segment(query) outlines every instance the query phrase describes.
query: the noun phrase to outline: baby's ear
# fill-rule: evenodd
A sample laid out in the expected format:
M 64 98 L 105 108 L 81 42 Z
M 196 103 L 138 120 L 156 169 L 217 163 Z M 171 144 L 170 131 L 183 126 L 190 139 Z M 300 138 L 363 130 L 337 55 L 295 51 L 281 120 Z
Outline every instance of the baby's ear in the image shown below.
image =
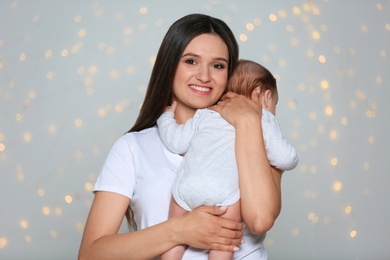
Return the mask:
M 255 97 L 257 97 L 257 101 L 261 103 L 262 105 L 261 95 L 262 97 L 261 90 L 260 86 L 258 87 L 257 87 L 254 89 L 253 90 L 251 94 L 252 100 Z
M 265 91 L 264 95 L 267 100 L 270 100 L 272 97 L 272 91 L 268 89 L 268 90 Z
M 271 103 L 272 95 L 272 91 L 268 89 L 262 93 L 261 96 L 261 103 L 263 106 L 263 108 L 268 108 L 270 101 Z

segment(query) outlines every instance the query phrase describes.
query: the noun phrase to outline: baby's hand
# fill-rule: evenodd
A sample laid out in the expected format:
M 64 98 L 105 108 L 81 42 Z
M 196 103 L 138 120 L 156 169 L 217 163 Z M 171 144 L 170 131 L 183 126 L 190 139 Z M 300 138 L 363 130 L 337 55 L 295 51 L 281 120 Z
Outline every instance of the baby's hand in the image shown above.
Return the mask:
M 177 102 L 175 101 L 173 101 L 171 106 L 167 106 L 165 109 L 166 112 L 170 112 L 174 113 L 177 105 Z

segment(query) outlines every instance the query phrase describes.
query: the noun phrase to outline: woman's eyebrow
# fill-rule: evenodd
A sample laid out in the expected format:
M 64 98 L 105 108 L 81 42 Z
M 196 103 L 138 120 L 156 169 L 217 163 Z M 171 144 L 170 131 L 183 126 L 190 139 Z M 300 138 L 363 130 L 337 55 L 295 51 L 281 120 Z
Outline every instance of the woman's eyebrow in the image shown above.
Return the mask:
M 184 57 L 190 56 L 193 57 L 201 58 L 201 56 L 197 54 L 189 52 L 190 53 L 186 53 L 181 56 Z M 222 61 L 228 63 L 228 60 L 226 58 L 222 57 L 216 57 L 214 58 L 213 59 L 213 60 L 220 61 Z
M 183 57 L 190 56 L 194 57 L 198 57 L 198 58 L 201 56 L 194 53 L 189 52 L 191 53 L 186 53 L 181 56 Z

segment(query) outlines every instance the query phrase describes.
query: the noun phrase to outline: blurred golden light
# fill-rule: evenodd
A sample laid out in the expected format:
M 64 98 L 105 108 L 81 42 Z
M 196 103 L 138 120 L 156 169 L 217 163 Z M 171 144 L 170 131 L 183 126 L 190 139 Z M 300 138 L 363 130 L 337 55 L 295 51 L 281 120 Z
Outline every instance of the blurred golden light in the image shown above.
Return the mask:
M 84 187 L 87 192 L 88 190 L 88 192 L 92 191 L 93 187 L 93 184 L 90 182 L 86 182 L 88 183 L 85 183 Z
M 29 235 L 25 235 L 25 240 L 27 243 L 31 243 L 32 241 L 32 237 Z
M 314 51 L 310 49 L 306 50 L 306 53 L 307 57 L 311 58 L 314 57 Z
M 48 73 L 47 71 L 46 77 L 49 81 L 50 80 L 54 78 L 54 73 L 50 71 Z
M 253 23 L 257 26 L 261 25 L 262 22 L 261 21 L 259 18 L 255 18 L 253 21 Z
M 32 138 L 31 134 L 27 133 L 26 132 L 23 136 L 23 140 L 26 142 L 30 142 Z
M 58 215 L 62 215 L 62 211 L 63 212 L 61 208 L 60 207 L 56 207 L 55 209 L 55 213 Z
M 339 192 L 342 190 L 342 186 L 343 186 L 341 182 L 340 181 L 336 181 L 333 185 L 333 187 L 334 191 Z
M 45 191 L 42 189 L 38 189 L 37 192 L 40 197 L 43 197 L 45 195 Z
M 126 73 L 131 74 L 133 74 L 135 71 L 135 67 L 133 66 L 128 66 L 126 69 Z
M 241 34 L 239 37 L 240 41 L 244 42 L 247 41 L 248 37 L 244 34 Z
M 110 77 L 110 78 L 115 79 L 119 77 L 119 72 L 115 70 L 110 71 L 110 75 L 109 73 Z
M 45 51 L 44 55 L 47 59 L 48 58 L 52 57 L 52 51 L 49 49 Z
M 309 113 L 309 117 L 311 120 L 315 120 L 317 117 L 317 116 L 316 112 L 313 111 Z
M 247 23 L 246 25 L 246 29 L 250 31 L 252 31 L 254 29 L 254 25 L 251 23 Z
M 278 13 L 280 17 L 286 17 L 287 14 L 285 10 L 280 10 Z
M 77 74 L 81 75 L 85 73 L 85 68 L 83 67 L 79 67 L 77 70 Z
M 126 27 L 123 31 L 124 34 L 127 35 L 131 34 L 132 32 L 132 28 L 130 27 Z
M 148 8 L 146 7 L 141 7 L 139 10 L 140 14 L 146 14 L 148 12 Z
M 273 22 L 275 22 L 277 20 L 277 16 L 275 14 L 271 13 L 269 16 L 269 20 Z
M 0 237 L 0 249 L 2 249 L 6 247 L 8 243 L 8 242 L 7 238 L 3 237 Z
M 337 131 L 333 130 L 334 131 L 330 131 L 329 136 L 330 138 L 334 140 L 335 138 L 336 140 L 338 135 Z
M 21 228 L 26 229 L 28 228 L 29 224 L 27 220 L 21 220 L 20 223 Z
M 63 49 L 61 52 L 61 56 L 63 57 L 67 57 L 69 55 L 69 51 L 67 49 Z
M 109 54 L 111 55 L 115 53 L 115 48 L 113 47 L 108 47 L 106 51 L 108 55 Z
M 21 53 L 19 56 L 19 61 L 25 61 L 26 59 L 26 54 L 25 53 Z
M 68 195 L 66 195 L 65 198 L 66 203 L 70 204 L 71 202 L 72 204 L 72 199 L 73 201 L 72 196 Z
M 77 127 L 81 127 L 83 123 L 82 119 L 78 118 L 76 120 L 75 118 L 74 125 Z
M 369 162 L 365 162 L 363 165 L 363 169 L 366 170 L 368 170 L 370 166 L 370 163 Z
M 331 164 L 332 166 L 336 166 L 338 162 L 338 160 L 335 156 L 334 158 L 331 158 Z
M 85 37 L 86 33 L 86 29 L 81 29 L 77 32 L 79 33 L 77 34 L 79 38 L 81 38 Z
M 333 113 L 333 108 L 331 106 L 327 106 L 325 109 L 325 114 L 329 116 L 331 116 Z
M 383 80 L 381 76 L 378 76 L 375 78 L 375 82 L 378 84 L 382 84 L 383 82 Z
M 100 42 L 100 44 L 99 42 L 97 46 L 98 48 L 98 49 L 102 50 L 106 48 L 106 44 L 104 42 Z
M 42 211 L 43 215 L 49 215 L 51 211 L 49 207 L 45 206 L 42 208 Z
M 94 88 L 90 86 L 89 85 L 86 89 L 87 96 L 88 95 L 92 95 L 94 92 Z
M 313 212 L 310 212 L 308 215 L 308 219 L 314 224 L 315 224 L 319 221 L 319 217 Z
M 80 15 L 78 15 L 74 18 L 74 22 L 77 23 L 81 22 L 82 18 Z
M 294 14 L 300 14 L 301 13 L 301 9 L 298 7 L 294 7 L 293 10 Z
M 48 129 L 49 133 L 54 134 L 57 132 L 57 126 L 52 124 L 50 125 L 49 125 Z
M 52 238 L 56 238 L 58 236 L 58 232 L 56 230 L 52 230 L 50 231 L 50 235 Z
M 312 34 L 312 38 L 315 40 L 319 40 L 321 36 L 319 32 L 318 31 L 314 31 Z
M 97 66 L 95 65 L 93 65 L 88 68 L 88 72 L 91 74 L 96 74 L 97 70 Z
M 321 88 L 325 90 L 329 88 L 329 84 L 327 80 L 322 80 L 321 83 Z
M 139 23 L 138 29 L 141 31 L 145 31 L 147 29 L 147 25 L 145 23 L 141 23 L 140 25 Z
M 79 160 L 83 158 L 84 156 L 83 152 L 81 151 L 76 151 L 74 155 L 75 155 L 75 158 Z
M 79 222 L 77 222 L 76 225 L 76 229 L 80 231 L 82 231 L 84 228 L 84 224 Z
M 326 59 L 324 55 L 320 55 L 318 58 L 319 62 L 321 63 L 325 63 L 326 61 Z
M 361 32 L 365 32 L 364 33 L 368 32 L 368 26 L 366 25 L 362 25 L 360 28 Z
M 297 228 L 293 228 L 291 231 L 291 235 L 294 236 L 298 236 L 300 232 L 301 231 Z

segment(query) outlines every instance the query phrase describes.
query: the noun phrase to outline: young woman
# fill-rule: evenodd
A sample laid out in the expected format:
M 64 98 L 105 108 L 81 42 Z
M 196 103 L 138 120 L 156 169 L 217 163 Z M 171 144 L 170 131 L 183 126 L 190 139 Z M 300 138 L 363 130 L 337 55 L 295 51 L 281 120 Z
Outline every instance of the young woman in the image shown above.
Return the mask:
M 266 259 L 267 255 L 262 244 L 266 231 L 271 228 L 280 211 L 281 203 L 280 185 L 282 173 L 269 166 L 262 137 L 261 120 L 261 106 L 256 95 L 252 100 L 229 92 L 221 98 L 238 57 L 238 46 L 231 31 L 223 21 L 202 14 L 192 14 L 179 19 L 169 29 L 160 47 L 154 66 L 143 106 L 136 122 L 129 132 L 117 140 L 110 151 L 94 188 L 95 196 L 87 221 L 79 253 L 79 259 L 158 259 L 159 255 L 182 243 L 190 246 L 185 253 L 183 259 L 207 259 L 207 254 L 203 251 L 208 249 L 235 252 L 234 259 Z M 212 106 L 217 111 L 236 128 L 236 155 L 240 181 L 242 218 L 247 227 L 242 231 L 242 223 L 220 217 L 230 209 L 223 207 L 200 207 L 183 216 L 167 220 L 173 182 L 183 158 L 168 151 L 159 138 L 156 121 L 163 111 L 173 100 L 177 102 L 175 118 L 178 123 L 183 123 L 194 115 L 196 109 Z M 121 234 L 117 234 L 123 218 L 129 208 L 134 214 L 137 231 Z

